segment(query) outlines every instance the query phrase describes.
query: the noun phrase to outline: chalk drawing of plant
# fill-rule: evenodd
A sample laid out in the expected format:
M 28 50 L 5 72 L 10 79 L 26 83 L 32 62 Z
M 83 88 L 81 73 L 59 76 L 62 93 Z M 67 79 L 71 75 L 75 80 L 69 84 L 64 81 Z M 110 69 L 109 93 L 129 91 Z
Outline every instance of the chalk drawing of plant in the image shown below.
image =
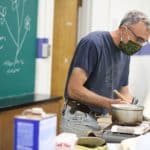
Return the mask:
M 5 66 L 8 66 L 9 69 L 6 71 L 9 73 L 15 73 L 20 71 L 20 67 L 19 69 L 18 65 L 23 65 L 24 63 L 25 62 L 21 59 L 19 59 L 19 55 L 22 49 L 22 47 L 29 31 L 30 31 L 31 21 L 31 19 L 29 15 L 26 15 L 25 17 L 24 11 L 27 0 L 10 0 L 11 6 L 11 10 L 16 14 L 17 26 L 17 33 L 15 37 L 10 27 L 10 25 L 7 20 L 7 7 L 0 5 L 0 25 L 2 26 L 6 26 L 6 28 L 8 32 L 10 37 L 16 48 L 14 60 L 13 61 L 7 60 L 4 63 Z M 18 8 L 21 7 L 23 8 L 21 9 Z M 22 35 L 21 32 L 24 32 Z M 20 10 L 22 11 L 20 12 L 19 10 Z
M 0 24 L 3 25 L 5 21 L 5 17 L 7 12 L 6 7 L 4 7 L 0 5 Z

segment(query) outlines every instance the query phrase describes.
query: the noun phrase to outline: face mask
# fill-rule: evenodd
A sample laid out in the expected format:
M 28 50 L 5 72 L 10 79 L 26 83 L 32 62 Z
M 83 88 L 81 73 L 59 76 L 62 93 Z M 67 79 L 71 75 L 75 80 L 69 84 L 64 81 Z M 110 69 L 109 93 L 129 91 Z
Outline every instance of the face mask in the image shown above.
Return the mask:
M 141 49 L 142 46 L 141 46 L 138 44 L 130 40 L 129 39 L 127 43 L 125 43 L 122 41 L 120 41 L 119 47 L 121 51 L 127 55 L 130 55 L 128 56 L 132 55 Z

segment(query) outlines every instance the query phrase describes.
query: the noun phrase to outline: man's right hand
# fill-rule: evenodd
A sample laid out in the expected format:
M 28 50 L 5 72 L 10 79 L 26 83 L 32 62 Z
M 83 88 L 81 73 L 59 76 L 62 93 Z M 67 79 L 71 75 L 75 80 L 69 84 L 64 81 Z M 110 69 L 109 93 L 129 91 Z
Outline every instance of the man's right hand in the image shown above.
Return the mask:
M 129 104 L 129 102 L 124 101 L 121 99 L 117 98 L 117 99 L 110 100 L 110 108 L 111 110 L 111 105 L 114 104 Z

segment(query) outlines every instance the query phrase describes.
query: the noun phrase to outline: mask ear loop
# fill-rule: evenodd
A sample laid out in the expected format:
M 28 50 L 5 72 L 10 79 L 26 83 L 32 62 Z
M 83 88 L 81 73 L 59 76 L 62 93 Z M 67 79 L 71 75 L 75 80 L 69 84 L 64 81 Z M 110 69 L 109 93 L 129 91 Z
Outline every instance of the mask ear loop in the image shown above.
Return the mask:
M 129 35 L 127 31 L 128 30 L 126 26 L 124 26 L 126 30 L 126 32 L 125 30 L 127 37 L 128 35 L 128 41 L 131 40 Z
M 120 35 L 121 36 L 120 39 L 122 43 L 123 40 L 122 35 L 122 31 Z
M 122 31 L 121 29 L 120 34 L 120 41 L 123 42 Z
M 127 28 L 126 26 L 122 26 L 126 29 L 126 32 L 125 30 L 127 37 L 128 35 L 128 40 L 130 40 L 130 38 L 127 31 Z M 120 36 L 121 36 L 120 40 L 123 42 L 124 41 L 123 38 L 122 34 L 123 34 L 121 31 Z

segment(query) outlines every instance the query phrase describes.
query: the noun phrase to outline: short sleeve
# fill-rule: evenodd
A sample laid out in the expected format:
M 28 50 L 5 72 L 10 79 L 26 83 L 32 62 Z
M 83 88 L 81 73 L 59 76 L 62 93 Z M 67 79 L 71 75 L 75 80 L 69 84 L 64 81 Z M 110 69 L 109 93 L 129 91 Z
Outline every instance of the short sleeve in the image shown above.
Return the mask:
M 129 76 L 129 71 L 130 58 L 128 58 L 129 60 L 126 62 L 123 73 L 122 74 L 121 83 L 123 84 L 120 86 L 127 86 L 128 84 L 128 82 L 129 78 L 128 80 Z
M 74 57 L 73 61 L 74 59 L 73 66 L 75 67 L 79 67 L 85 70 L 86 71 L 88 76 L 91 74 L 95 67 L 97 62 L 98 57 L 97 52 L 96 46 L 94 42 L 93 41 L 89 39 L 83 38 L 79 43 L 77 46 L 76 51 Z

